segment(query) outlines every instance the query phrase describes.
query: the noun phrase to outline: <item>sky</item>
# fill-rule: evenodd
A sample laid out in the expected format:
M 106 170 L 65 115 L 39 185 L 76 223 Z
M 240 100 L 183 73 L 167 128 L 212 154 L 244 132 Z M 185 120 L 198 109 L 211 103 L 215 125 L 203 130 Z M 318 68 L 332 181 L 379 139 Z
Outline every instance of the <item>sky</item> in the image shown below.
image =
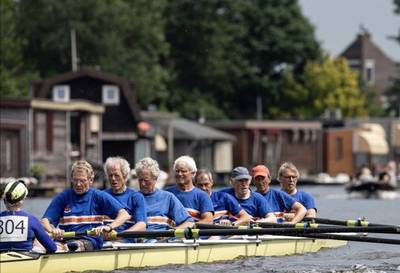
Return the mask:
M 388 39 L 389 36 L 398 35 L 400 27 L 400 15 L 395 15 L 393 0 L 298 0 L 303 10 L 303 14 L 307 17 L 314 26 L 317 39 L 321 42 L 322 48 L 333 56 L 337 56 L 345 50 L 355 38 L 360 31 L 360 25 L 362 25 L 371 33 L 373 42 L 389 57 L 395 61 L 400 62 L 400 45 L 392 40 Z

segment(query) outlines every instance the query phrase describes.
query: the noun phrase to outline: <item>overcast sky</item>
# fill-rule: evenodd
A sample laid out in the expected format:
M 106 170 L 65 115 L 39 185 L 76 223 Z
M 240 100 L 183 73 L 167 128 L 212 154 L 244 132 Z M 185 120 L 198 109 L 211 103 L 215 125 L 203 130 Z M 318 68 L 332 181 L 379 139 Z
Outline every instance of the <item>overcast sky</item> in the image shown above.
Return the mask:
M 394 41 L 388 39 L 388 36 L 399 34 L 400 24 L 400 15 L 395 15 L 393 0 L 298 0 L 303 9 L 303 13 L 307 16 L 316 29 L 316 35 L 318 40 L 322 43 L 322 47 L 333 56 L 340 54 L 355 38 L 360 29 L 361 24 L 371 33 L 373 42 L 384 51 L 386 55 L 396 61 L 400 61 L 400 45 Z

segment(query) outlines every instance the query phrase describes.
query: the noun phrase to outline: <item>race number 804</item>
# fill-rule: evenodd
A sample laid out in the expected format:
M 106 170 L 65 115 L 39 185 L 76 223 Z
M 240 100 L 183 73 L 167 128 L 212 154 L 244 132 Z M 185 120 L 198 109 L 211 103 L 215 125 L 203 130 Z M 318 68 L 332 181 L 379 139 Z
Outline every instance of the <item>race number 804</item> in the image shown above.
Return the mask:
M 4 216 L 0 217 L 0 238 L 2 242 L 16 242 L 25 241 L 27 240 L 28 232 L 28 217 L 24 216 Z

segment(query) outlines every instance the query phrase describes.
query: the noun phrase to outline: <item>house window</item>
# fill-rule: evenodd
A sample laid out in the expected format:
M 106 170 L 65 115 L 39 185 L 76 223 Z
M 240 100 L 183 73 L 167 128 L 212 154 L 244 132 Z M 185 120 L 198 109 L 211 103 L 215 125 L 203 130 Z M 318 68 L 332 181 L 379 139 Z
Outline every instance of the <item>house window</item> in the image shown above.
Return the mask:
M 70 87 L 67 85 L 57 85 L 53 87 L 53 101 L 58 102 L 69 102 L 70 98 Z
M 340 160 L 343 159 L 343 139 L 341 137 L 337 137 L 335 142 L 336 142 L 335 148 L 336 148 L 335 154 L 336 154 L 335 156 L 336 160 Z
M 365 65 L 364 78 L 366 83 L 369 84 L 374 84 L 375 82 L 375 64 L 374 60 L 370 59 L 368 59 L 365 61 Z
M 104 85 L 102 89 L 102 100 L 103 104 L 110 105 L 118 105 L 120 100 L 119 89 L 119 87 L 114 85 Z
M 349 67 L 353 70 L 360 71 L 361 65 L 361 63 L 359 59 L 349 59 L 348 62 Z

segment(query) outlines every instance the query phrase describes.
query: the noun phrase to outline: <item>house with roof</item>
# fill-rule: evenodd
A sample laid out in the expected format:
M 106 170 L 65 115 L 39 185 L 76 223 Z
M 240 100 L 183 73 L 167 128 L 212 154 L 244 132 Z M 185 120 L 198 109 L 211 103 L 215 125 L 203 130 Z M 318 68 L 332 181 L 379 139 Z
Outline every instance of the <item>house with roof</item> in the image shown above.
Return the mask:
M 199 167 L 206 167 L 218 173 L 229 173 L 232 168 L 232 143 L 236 140 L 233 136 L 209 127 L 166 113 L 143 113 L 143 117 L 136 99 L 134 84 L 120 77 L 88 67 L 81 67 L 76 70 L 31 83 L 31 99 L 17 100 L 10 99 L 1 101 L 1 115 L 0 126 L 2 130 L 1 141 L 1 177 L 8 176 L 18 177 L 30 175 L 32 166 L 39 166 L 45 169 L 46 181 L 64 181 L 68 183 L 69 169 L 73 161 L 86 158 L 95 168 L 95 172 L 101 174 L 97 181 L 103 181 L 102 164 L 108 156 L 123 156 L 133 166 L 138 160 L 146 156 L 151 156 L 157 160 L 162 168 L 168 171 L 177 157 L 184 154 L 193 156 Z
M 101 105 L 104 109 L 101 122 L 101 131 L 99 137 L 101 141 L 101 163 L 109 156 L 121 156 L 125 158 L 133 165 L 137 159 L 149 154 L 141 153 L 146 150 L 141 146 L 146 145 L 147 140 L 141 141 L 141 132 L 138 128 L 138 124 L 142 121 L 139 106 L 137 103 L 134 84 L 127 80 L 111 74 L 89 67 L 81 66 L 76 71 L 72 71 L 49 78 L 34 82 L 31 90 L 33 98 L 46 99 L 58 103 L 68 104 L 77 99 Z M 83 129 L 84 125 L 81 111 L 74 111 L 69 114 L 70 132 L 68 132 L 70 137 L 71 153 L 72 160 L 80 158 L 87 158 L 86 147 L 92 145 L 89 140 L 91 135 Z M 81 131 L 81 135 L 76 133 Z
M 230 173 L 233 167 L 233 145 L 236 141 L 236 137 L 230 134 L 199 123 L 182 118 L 173 113 L 149 112 L 141 112 L 144 121 L 148 123 L 151 127 L 151 133 L 154 139 L 153 143 L 152 156 L 157 159 L 162 169 L 171 171 L 174 160 L 181 155 L 190 155 L 195 159 L 198 168 L 208 168 L 211 172 L 222 175 Z
M 380 97 L 382 96 L 384 91 L 393 84 L 394 79 L 400 77 L 400 71 L 398 66 L 397 68 L 395 61 L 390 58 L 373 42 L 371 34 L 363 27 L 361 31 L 345 50 L 339 56 L 346 58 L 348 61 L 350 68 L 358 72 L 362 83 L 368 86 L 375 87 L 378 92 Z

